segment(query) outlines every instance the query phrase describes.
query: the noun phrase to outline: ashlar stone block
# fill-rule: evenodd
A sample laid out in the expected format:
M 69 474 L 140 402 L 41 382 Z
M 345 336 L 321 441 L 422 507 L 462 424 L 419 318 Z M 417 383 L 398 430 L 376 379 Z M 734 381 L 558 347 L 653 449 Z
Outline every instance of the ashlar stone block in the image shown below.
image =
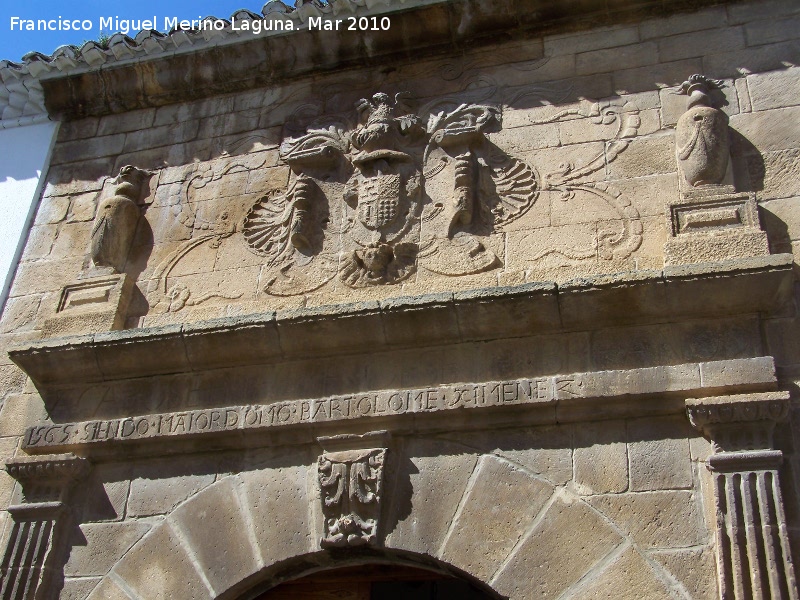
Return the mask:
M 413 439 L 406 444 L 405 451 L 410 458 L 396 466 L 397 471 L 391 484 L 387 482 L 387 493 L 385 497 L 389 514 L 400 520 L 386 536 L 386 546 L 403 549 L 426 554 L 434 554 L 441 547 L 475 466 L 477 458 L 474 454 L 465 453 L 463 448 L 445 441 Z M 404 499 L 410 496 L 410 502 Z
M 691 431 L 683 419 L 664 418 L 660 419 L 637 419 L 628 423 L 628 448 L 630 464 L 630 490 L 635 491 L 645 491 L 665 489 L 689 489 L 693 483 L 688 439 Z
M 150 524 L 145 521 L 129 521 L 122 523 L 104 523 L 84 524 L 79 528 L 84 541 L 79 539 L 75 535 L 69 558 L 64 568 L 65 576 L 98 576 L 105 575 L 126 552 L 150 530 Z
M 214 480 L 214 474 L 207 475 L 187 475 L 150 479 L 138 478 L 132 479 L 127 511 L 129 516 L 146 516 L 167 513 L 184 500 L 211 484 Z
M 169 518 L 175 530 L 179 530 L 192 549 L 195 557 L 215 591 L 226 590 L 262 567 L 255 541 L 248 533 L 252 527 L 250 516 L 242 506 L 238 497 L 235 480 L 227 478 L 212 486 L 175 510 Z M 230 542 L 232 534 L 238 538 L 235 544 Z
M 536 516 L 553 494 L 553 486 L 528 474 L 511 463 L 495 457 L 485 456 L 481 461 L 439 555 L 442 559 L 455 565 L 483 580 L 487 580 L 500 566 L 517 543 L 525 534 Z M 519 503 L 520 498 L 525 498 L 525 509 L 521 510 Z
M 625 424 L 622 420 L 605 422 L 580 424 L 575 430 L 574 471 L 576 488 L 585 494 L 624 492 L 628 486 L 628 455 L 625 440 Z
M 525 600 L 558 598 L 625 541 L 604 519 L 585 504 L 571 495 L 563 494 L 552 503 L 503 568 L 492 580 L 493 588 L 513 599 Z
M 242 502 L 251 519 L 251 527 L 264 564 L 271 564 L 290 557 L 308 552 L 314 548 L 319 536 L 313 534 L 308 507 L 311 501 L 308 494 L 309 484 L 308 480 L 310 467 L 300 465 L 291 467 L 273 468 L 249 472 L 240 476 L 242 488 L 241 494 Z
M 675 597 L 671 591 L 658 576 L 644 558 L 633 548 L 628 548 L 604 570 L 580 589 L 579 596 L 582 600 L 598 600 L 612 598 L 616 600 L 640 600 L 645 598 L 649 600 L 670 599 Z
M 195 600 L 212 600 L 215 596 L 206 583 L 205 577 L 189 554 L 176 533 L 168 523 L 155 529 L 130 551 L 122 562 L 115 567 L 112 573 L 124 582 L 124 586 L 129 588 L 140 597 L 150 600 L 174 600 L 178 598 L 191 598 Z M 102 583 L 111 586 L 110 593 L 97 587 L 91 597 L 106 600 L 116 597 L 114 587 L 107 577 Z M 128 595 L 120 595 L 122 599 Z
M 689 491 L 665 491 L 594 496 L 587 499 L 587 502 L 615 523 L 620 529 L 628 534 L 642 548 L 680 548 L 694 546 L 707 542 L 708 534 L 703 527 L 697 500 L 694 493 Z

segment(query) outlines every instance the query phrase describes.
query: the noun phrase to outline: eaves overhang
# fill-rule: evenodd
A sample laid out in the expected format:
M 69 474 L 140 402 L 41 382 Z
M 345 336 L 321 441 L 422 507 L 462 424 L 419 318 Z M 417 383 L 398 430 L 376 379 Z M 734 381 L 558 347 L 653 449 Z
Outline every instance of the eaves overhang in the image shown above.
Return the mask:
M 336 0 L 327 3 L 299 0 L 292 7 L 279 1 L 266 3 L 260 15 L 242 8 L 227 19 L 206 18 L 218 26 L 166 32 L 142 31 L 132 37 L 117 33 L 105 44 L 89 41 L 79 47 L 63 46 L 50 55 L 34 52 L 25 55 L 21 63 L 0 60 L 0 124 L 42 118 L 69 120 L 168 104 L 271 85 L 319 73 L 358 67 L 384 67 L 393 61 L 406 61 L 443 53 L 460 53 L 466 49 L 545 34 L 569 31 L 660 16 L 719 4 L 719 0 L 666 1 L 550 0 Z M 341 19 L 384 16 L 392 17 L 389 30 L 347 31 L 309 31 L 309 19 Z M 256 34 L 241 27 L 243 21 L 285 24 Z

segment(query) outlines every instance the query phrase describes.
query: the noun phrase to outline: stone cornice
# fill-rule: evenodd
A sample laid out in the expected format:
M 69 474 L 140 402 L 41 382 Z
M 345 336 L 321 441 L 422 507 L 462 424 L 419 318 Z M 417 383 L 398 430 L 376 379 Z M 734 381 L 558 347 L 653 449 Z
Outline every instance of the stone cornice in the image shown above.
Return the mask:
M 50 55 L 33 52 L 24 56 L 21 64 L 0 61 L 0 113 L 14 119 L 18 109 L 18 99 L 12 102 L 4 98 L 14 86 L 35 89 L 43 87 L 48 113 L 55 118 L 70 119 L 164 105 L 216 94 L 245 90 L 324 71 L 379 64 L 394 59 L 407 59 L 442 52 L 461 52 L 464 48 L 510 40 L 536 33 L 560 32 L 662 15 L 717 4 L 719 0 L 697 0 L 688 4 L 650 0 L 609 4 L 603 0 L 507 0 L 499 4 L 473 0 L 335 0 L 325 4 L 311 0 L 296 0 L 293 7 L 278 1 L 265 4 L 261 15 L 242 9 L 230 16 L 239 22 L 245 20 L 291 21 L 294 28 L 305 29 L 310 17 L 342 18 L 393 14 L 391 31 L 360 32 L 344 37 L 341 32 L 307 31 L 301 43 L 291 32 L 265 31 L 260 34 L 233 30 L 230 21 L 211 17 L 206 20 L 223 23 L 221 30 L 174 30 L 166 34 L 155 31 L 141 31 L 133 37 L 116 34 L 104 45 L 91 41 L 78 48 L 65 45 Z M 40 97 L 37 91 L 31 98 L 38 107 Z
M 791 291 L 793 255 L 773 255 L 750 259 L 666 269 L 662 272 L 630 273 L 576 280 L 561 285 L 542 283 L 358 303 L 273 312 L 193 323 L 42 340 L 9 350 L 10 358 L 32 378 L 43 397 L 59 387 L 164 374 L 186 373 L 251 364 L 269 364 L 291 359 L 377 351 L 526 336 L 542 333 L 593 329 L 599 321 L 605 326 L 772 312 L 784 306 Z

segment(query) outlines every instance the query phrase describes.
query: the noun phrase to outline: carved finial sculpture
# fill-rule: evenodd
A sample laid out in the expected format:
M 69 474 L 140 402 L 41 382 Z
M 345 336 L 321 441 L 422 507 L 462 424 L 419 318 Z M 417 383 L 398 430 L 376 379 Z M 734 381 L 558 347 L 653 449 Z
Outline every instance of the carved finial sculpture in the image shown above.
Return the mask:
M 710 96 L 711 90 L 722 88 L 722 81 L 710 79 L 702 75 L 695 74 L 682 84 L 676 93 L 689 96 L 687 111 L 677 120 L 676 141 L 678 162 L 687 183 L 692 187 L 721 184 L 726 174 L 729 158 L 729 145 L 728 120 L 725 114 L 713 106 Z
M 138 202 L 142 191 L 142 186 L 151 173 L 132 166 L 123 166 L 115 181 L 117 185 L 112 196 L 102 201 L 98 206 L 91 237 L 91 260 L 96 267 L 110 267 L 116 273 L 122 273 L 141 213 Z

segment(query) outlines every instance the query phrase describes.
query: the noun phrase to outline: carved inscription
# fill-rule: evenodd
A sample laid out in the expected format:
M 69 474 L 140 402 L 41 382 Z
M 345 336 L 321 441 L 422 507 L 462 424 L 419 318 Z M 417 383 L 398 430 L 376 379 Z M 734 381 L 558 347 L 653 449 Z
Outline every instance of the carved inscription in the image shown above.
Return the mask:
M 27 430 L 24 442 L 25 448 L 73 446 L 101 442 L 139 440 L 169 436 L 190 436 L 209 433 L 274 427 L 450 410 L 544 403 L 583 396 L 583 385 L 579 376 L 553 376 L 542 378 L 437 387 L 408 390 L 388 390 L 371 393 L 285 401 L 268 404 L 237 406 L 222 408 L 148 415 L 116 419 L 34 426 Z

